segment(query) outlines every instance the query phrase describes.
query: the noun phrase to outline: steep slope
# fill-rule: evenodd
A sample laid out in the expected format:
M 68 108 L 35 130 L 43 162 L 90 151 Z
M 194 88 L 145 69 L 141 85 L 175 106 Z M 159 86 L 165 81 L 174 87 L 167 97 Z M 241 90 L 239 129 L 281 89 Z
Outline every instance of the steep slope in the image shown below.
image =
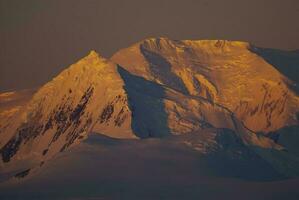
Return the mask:
M 100 57 L 93 50 L 89 55 L 67 69 L 41 88 L 37 92 L 26 106 L 22 108 L 14 119 L 9 121 L 7 125 L 1 129 L 0 135 L 1 137 L 0 144 L 2 159 L 4 163 L 21 160 L 41 162 L 50 158 L 58 152 L 61 151 L 86 137 L 88 132 L 92 129 L 93 125 L 98 121 L 106 128 L 108 119 L 113 118 L 119 118 L 118 126 L 113 127 L 127 137 L 135 137 L 131 131 L 129 118 L 125 117 L 130 114 L 126 103 L 127 99 L 123 86 L 124 83 L 117 72 L 117 66 L 110 62 Z M 118 105 L 113 107 L 115 113 L 111 113 L 111 105 Z
M 244 126 L 241 121 L 236 118 L 234 114 L 224 107 L 215 103 L 211 102 L 206 99 L 182 93 L 165 86 L 145 79 L 139 76 L 134 75 L 119 66 L 119 72 L 125 83 L 125 89 L 129 98 L 128 100 L 129 106 L 132 111 L 132 129 L 137 136 L 143 138 L 154 137 L 158 137 L 170 135 L 177 135 L 189 133 L 200 133 L 203 129 L 216 128 L 225 128 L 234 131 L 238 136 L 241 139 L 247 144 L 254 145 L 265 148 L 276 148 L 280 149 L 280 147 L 271 140 L 264 137 L 258 137 L 251 131 Z
M 186 40 L 180 41 L 163 38 L 152 38 L 140 42 L 128 48 L 119 51 L 111 58 L 114 62 L 118 63 L 131 73 L 142 77 L 148 80 L 156 82 L 189 95 L 202 97 L 227 108 L 236 114 L 236 115 L 247 127 L 256 132 L 270 132 L 286 126 L 298 124 L 299 101 L 297 96 L 290 88 L 294 83 L 285 76 L 281 74 L 269 63 L 265 59 L 254 52 L 253 49 L 258 49 L 247 43 L 217 40 L 218 41 L 194 41 Z M 295 56 L 299 57 L 296 53 Z

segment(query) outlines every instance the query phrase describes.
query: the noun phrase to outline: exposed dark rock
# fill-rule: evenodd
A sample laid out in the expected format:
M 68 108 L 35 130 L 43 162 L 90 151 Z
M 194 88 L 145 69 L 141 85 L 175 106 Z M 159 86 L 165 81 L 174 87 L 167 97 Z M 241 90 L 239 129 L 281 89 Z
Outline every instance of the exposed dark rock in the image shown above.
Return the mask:
M 51 116 L 48 121 L 45 125 L 43 133 L 45 133 L 45 132 L 53 127 L 52 118 Z
M 21 144 L 24 143 L 28 142 L 31 138 L 35 138 L 41 133 L 43 129 L 43 125 L 39 125 L 37 121 L 35 125 L 28 124 L 26 123 L 21 125 L 19 129 L 17 131 L 16 136 L 15 136 L 8 141 L 6 145 L 4 145 L 0 151 L 2 156 L 2 160 L 5 162 L 9 162 L 10 160 L 17 152 L 18 151 Z
M 92 122 L 92 120 L 90 116 L 86 121 L 86 123 L 82 125 L 80 129 L 78 128 L 78 124 L 76 124 L 73 128 L 68 134 L 66 138 L 66 142 L 60 150 L 60 152 L 64 151 L 67 148 L 73 144 L 76 139 L 81 139 L 84 137 L 81 135 L 80 134 L 84 132 L 88 132 L 91 126 Z
M 31 169 L 26 169 L 28 170 L 25 170 L 16 174 L 15 177 L 18 178 L 23 178 L 28 175 Z
M 58 110 L 54 116 L 54 119 L 57 124 L 58 124 L 62 123 L 66 121 L 68 117 L 67 109 L 60 108 L 60 110 Z
M 19 149 L 21 143 L 22 141 L 22 139 L 19 135 L 19 137 L 14 137 L 1 149 L 1 153 L 3 162 L 9 162 L 10 160 L 16 153 Z
M 48 150 L 49 149 L 45 149 L 42 154 L 45 155 L 47 154 Z
M 63 121 L 57 120 L 55 121 L 57 125 L 57 130 L 51 142 L 51 143 L 56 141 L 60 136 L 62 134 L 73 124 L 75 127 L 76 128 L 78 127 L 80 123 L 80 119 L 83 114 L 89 100 L 93 92 L 93 88 L 91 87 L 90 86 L 81 98 L 80 102 L 77 105 L 73 111 L 72 110 L 72 109 L 68 107 L 62 108 L 61 113 L 63 113 L 63 116 L 65 116 Z
M 112 104 L 108 104 L 103 110 L 100 116 L 100 123 L 108 122 L 112 115 L 114 111 L 114 105 Z
M 73 111 L 70 116 L 70 120 L 76 123 L 77 123 L 80 117 L 84 113 L 84 109 L 85 109 L 90 97 L 91 97 L 91 96 L 93 92 L 93 88 L 91 87 L 89 88 L 88 88 L 84 95 L 82 97 L 79 103 Z
M 124 113 L 124 108 L 122 108 L 118 114 L 115 120 L 114 119 L 115 126 L 119 126 L 120 127 L 124 122 L 127 117 L 127 115 L 128 114 Z

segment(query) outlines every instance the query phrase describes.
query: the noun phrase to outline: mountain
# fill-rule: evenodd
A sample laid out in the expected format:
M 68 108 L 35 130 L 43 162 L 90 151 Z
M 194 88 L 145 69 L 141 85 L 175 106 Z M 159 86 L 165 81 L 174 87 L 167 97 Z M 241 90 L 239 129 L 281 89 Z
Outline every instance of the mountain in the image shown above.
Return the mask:
M 18 112 L 13 120 L 9 120 L 5 126 L 1 129 L 1 142 L 0 144 L 3 163 L 7 163 L 14 167 L 19 165 L 9 163 L 19 162 L 21 160 L 26 161 L 30 161 L 29 165 L 37 162 L 42 163 L 57 153 L 62 151 L 73 144 L 78 142 L 87 136 L 96 121 L 100 119 L 100 123 L 105 124 L 110 117 L 115 116 L 117 125 L 115 129 L 121 129 L 117 131 L 128 137 L 134 137 L 130 131 L 129 123 L 127 120 L 128 110 L 126 104 L 126 96 L 122 86 L 124 84 L 120 76 L 117 72 L 117 66 L 114 64 L 100 57 L 93 50 L 89 55 L 67 69 L 61 73 L 51 81 L 43 86 L 35 93 L 30 101 Z M 111 104 L 118 104 L 113 108 L 111 108 Z M 114 109 L 114 114 L 111 113 L 111 109 Z M 104 127 L 109 129 L 109 126 Z
M 94 51 L 66 69 L 35 92 L 26 94 L 12 93 L 1 94 L 0 100 L 4 102 L 0 115 L 0 151 L 2 160 L 0 164 L 0 180 L 7 180 L 13 177 L 24 177 L 43 168 L 44 164 L 79 144 L 88 138 L 91 132 L 126 141 L 150 138 L 161 138 L 161 140 L 169 140 L 173 137 L 179 137 L 179 146 L 186 146 L 200 155 L 221 155 L 219 161 L 234 159 L 247 163 L 251 163 L 261 177 L 269 171 L 277 177 L 295 177 L 299 175 L 299 151 L 296 145 L 299 138 L 297 134 L 298 126 L 299 101 L 296 91 L 296 81 L 266 59 L 264 54 L 265 50 L 244 42 L 213 40 L 194 41 L 186 40 L 180 41 L 163 38 L 150 38 L 115 53 L 110 59 L 103 58 Z M 292 65 L 297 62 L 297 53 L 291 52 Z M 24 100 L 17 101 L 17 97 Z
M 128 48 L 120 50 L 112 56 L 111 60 L 123 66 L 125 69 L 134 74 L 169 87 L 185 94 L 205 98 L 210 101 L 221 105 L 232 111 L 251 130 L 255 132 L 262 132 L 267 133 L 276 130 L 285 126 L 290 126 L 298 123 L 299 100 L 296 94 L 290 86 L 295 86 L 296 82 L 278 71 L 277 65 L 273 65 L 258 52 L 265 52 L 267 55 L 267 51 L 244 42 L 217 40 L 213 41 L 209 40 L 193 41 L 188 40 L 180 41 L 172 40 L 165 38 L 151 38 L 140 42 Z M 272 56 L 281 63 L 290 62 L 292 66 L 289 64 L 284 66 L 285 71 L 288 69 L 295 71 L 295 66 L 299 64 L 298 53 L 292 52 L 284 53 L 285 58 L 278 60 L 280 57 L 277 55 Z M 292 77 L 298 76 L 298 71 Z

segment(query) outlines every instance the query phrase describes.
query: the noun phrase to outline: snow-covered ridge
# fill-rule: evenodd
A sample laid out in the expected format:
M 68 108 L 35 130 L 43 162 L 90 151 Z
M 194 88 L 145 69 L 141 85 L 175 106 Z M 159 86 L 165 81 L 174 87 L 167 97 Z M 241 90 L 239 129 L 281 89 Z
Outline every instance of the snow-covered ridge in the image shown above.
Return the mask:
M 245 42 L 216 40 L 209 41 L 173 40 L 165 38 L 152 38 L 144 40 L 118 52 L 109 60 L 102 57 L 95 51 L 91 51 L 88 55 L 66 69 L 53 79 L 38 90 L 27 104 L 18 110 L 18 114 L 9 121 L 3 122 L 4 126 L 0 126 L 0 150 L 3 168 L 15 167 L 14 163 L 31 160 L 40 165 L 62 151 L 80 142 L 87 137 L 90 132 L 100 133 L 114 138 L 129 139 L 156 137 L 166 137 L 170 135 L 199 134 L 205 130 L 228 130 L 235 134 L 245 145 L 259 149 L 270 149 L 281 153 L 285 147 L 269 136 L 264 136 L 285 126 L 298 125 L 296 114 L 299 110 L 298 97 L 289 87 L 286 82 L 287 78 L 271 65 L 258 55 L 251 51 L 251 45 Z M 273 158 L 266 153 L 265 159 Z M 256 132 L 265 132 L 261 134 Z

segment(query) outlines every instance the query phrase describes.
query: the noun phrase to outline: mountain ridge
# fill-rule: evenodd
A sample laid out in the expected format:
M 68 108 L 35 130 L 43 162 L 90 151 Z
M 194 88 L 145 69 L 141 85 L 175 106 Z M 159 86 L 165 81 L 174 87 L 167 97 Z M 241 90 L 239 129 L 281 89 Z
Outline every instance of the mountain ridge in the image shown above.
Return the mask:
M 250 50 L 255 47 L 246 42 L 218 40 L 207 41 L 175 40 L 164 38 L 151 38 L 139 42 L 117 52 L 109 59 L 105 59 L 93 50 L 86 56 L 63 71 L 35 93 L 30 101 L 14 114 L 10 121 L 2 122 L 5 126 L 0 126 L 0 151 L 3 162 L 0 166 L 6 170 L 16 170 L 13 163 L 34 159 L 38 163 L 31 166 L 40 165 L 62 151 L 79 143 L 87 137 L 89 132 L 96 132 L 113 138 L 130 139 L 158 137 L 166 137 L 170 135 L 200 134 L 206 130 L 222 130 L 225 134 L 230 131 L 247 146 L 255 151 L 281 173 L 287 174 L 288 169 L 292 175 L 299 173 L 295 170 L 299 163 L 292 153 L 297 151 L 293 144 L 289 144 L 288 137 L 281 142 L 273 137 L 272 133 L 288 126 L 299 125 L 295 114 L 299 112 L 298 96 L 289 87 L 285 81 L 292 81 L 259 56 Z M 281 163 L 280 158 L 292 160 L 291 168 L 286 168 Z M 286 148 L 291 148 L 292 152 L 286 153 Z

